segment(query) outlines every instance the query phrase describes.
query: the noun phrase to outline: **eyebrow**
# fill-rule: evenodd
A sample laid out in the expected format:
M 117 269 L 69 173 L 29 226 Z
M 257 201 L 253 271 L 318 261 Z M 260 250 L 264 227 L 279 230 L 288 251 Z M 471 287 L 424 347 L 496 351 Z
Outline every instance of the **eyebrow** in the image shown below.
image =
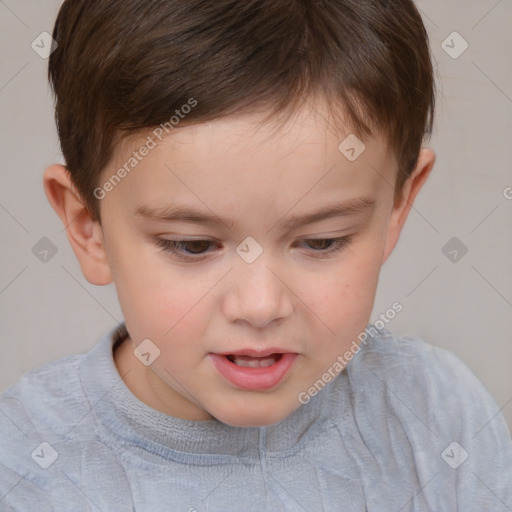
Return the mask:
M 191 222 L 206 225 L 225 224 L 231 231 L 235 226 L 235 222 L 229 219 L 225 219 L 216 215 L 202 211 L 183 205 L 176 205 L 178 204 L 160 207 L 149 207 L 145 205 L 140 205 L 136 210 L 135 214 L 154 221 L 163 222 Z M 283 230 L 296 228 L 331 218 L 360 214 L 372 207 L 375 203 L 374 199 L 367 197 L 359 197 L 325 207 L 315 212 L 302 215 L 286 216 L 276 223 Z

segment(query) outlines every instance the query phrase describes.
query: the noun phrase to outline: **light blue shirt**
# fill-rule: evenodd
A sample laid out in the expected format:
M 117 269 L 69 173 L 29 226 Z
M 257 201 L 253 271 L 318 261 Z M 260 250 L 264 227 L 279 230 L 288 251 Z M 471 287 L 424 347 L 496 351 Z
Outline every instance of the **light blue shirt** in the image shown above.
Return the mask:
M 126 512 L 284 511 L 389 512 L 431 511 L 440 512 L 510 512 L 512 508 L 512 441 L 505 421 L 496 403 L 470 370 L 454 355 L 414 337 L 397 338 L 387 329 L 376 330 L 376 336 L 368 339 L 342 373 L 282 422 L 266 427 L 232 427 L 215 420 L 199 422 L 175 418 L 154 410 L 137 399 L 125 385 L 114 364 L 112 346 L 125 335 L 124 323 L 107 333 L 87 354 L 69 356 L 32 370 L 0 396 L 0 512 Z

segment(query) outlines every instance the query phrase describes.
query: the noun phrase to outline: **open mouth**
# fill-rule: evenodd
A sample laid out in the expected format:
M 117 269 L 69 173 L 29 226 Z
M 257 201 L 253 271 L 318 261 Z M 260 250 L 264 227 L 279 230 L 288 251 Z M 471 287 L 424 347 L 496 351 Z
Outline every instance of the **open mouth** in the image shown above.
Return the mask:
M 244 367 L 255 368 L 268 367 L 278 362 L 282 358 L 283 354 L 279 353 L 274 353 L 264 357 L 255 357 L 240 355 L 229 355 L 225 356 L 228 360 L 238 366 Z
M 210 353 L 209 357 L 220 374 L 232 384 L 239 388 L 252 390 L 267 389 L 274 387 L 287 375 L 297 358 L 298 353 L 274 352 L 259 356 L 243 354 L 228 354 Z

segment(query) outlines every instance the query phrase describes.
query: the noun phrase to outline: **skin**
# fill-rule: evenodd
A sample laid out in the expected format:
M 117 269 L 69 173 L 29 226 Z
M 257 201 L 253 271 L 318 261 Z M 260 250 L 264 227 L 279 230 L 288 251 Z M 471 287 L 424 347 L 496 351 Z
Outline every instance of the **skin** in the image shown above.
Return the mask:
M 350 131 L 342 126 L 335 129 L 320 106 L 300 110 L 277 135 L 270 124 L 261 124 L 261 114 L 253 113 L 176 129 L 153 149 L 121 182 L 100 201 L 101 223 L 94 222 L 72 185 L 65 167 L 56 164 L 45 169 L 44 186 L 49 201 L 62 221 L 85 278 L 92 284 L 105 285 L 114 282 L 129 335 L 114 355 L 115 363 L 128 388 L 142 402 L 163 413 L 183 419 L 200 421 L 214 418 L 234 426 L 262 426 L 279 422 L 301 406 L 298 398 L 345 352 L 370 320 L 380 269 L 394 248 L 413 203 L 435 163 L 434 152 L 422 148 L 416 169 L 406 183 L 398 202 L 393 200 L 396 164 L 380 133 L 364 139 L 365 151 L 352 163 L 337 148 Z M 222 353 L 245 348 L 279 347 L 299 354 L 285 378 L 271 390 L 241 390 L 220 375 L 207 355 L 212 352 Z M 140 204 L 154 208 L 180 202 L 233 221 L 236 225 L 203 225 L 192 222 L 157 222 L 134 215 Z M 335 217 L 284 231 L 276 224 L 286 216 L 315 212 L 325 205 L 368 195 L 376 204 L 360 214 Z M 99 184 L 103 184 L 146 139 L 147 132 L 119 145 L 114 160 L 103 170 Z M 155 237 L 171 239 L 200 238 L 213 243 L 181 246 L 182 255 L 191 255 L 189 262 L 156 246 Z M 148 337 L 161 351 L 151 366 L 144 366 L 134 355 L 134 347 Z M 263 253 L 250 265 L 236 253 L 235 248 L 249 235 L 263 248 Z M 352 243 L 340 251 L 329 254 L 330 244 L 311 238 L 333 238 L 352 234 Z

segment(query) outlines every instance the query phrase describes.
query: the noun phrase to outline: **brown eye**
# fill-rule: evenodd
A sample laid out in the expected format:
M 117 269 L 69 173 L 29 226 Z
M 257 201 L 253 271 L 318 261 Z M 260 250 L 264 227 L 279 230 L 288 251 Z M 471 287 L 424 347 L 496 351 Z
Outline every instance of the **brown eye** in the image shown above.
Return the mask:
M 194 255 L 201 255 L 205 253 L 207 248 L 213 243 L 208 240 L 173 240 L 158 238 L 156 240 L 157 245 L 162 248 L 162 250 L 176 254 L 178 257 L 187 258 L 187 254 L 193 258 Z
M 308 246 L 309 246 L 318 250 L 322 251 L 327 249 L 332 245 L 333 241 L 332 239 L 308 239 L 310 240 L 306 240 Z
M 317 249 L 313 248 L 312 251 L 321 255 L 329 255 L 341 251 L 348 246 L 351 242 L 353 236 L 338 237 L 340 238 L 324 239 L 319 238 L 317 239 L 304 239 L 305 244 L 311 247 L 316 245 Z
M 200 254 L 209 246 L 210 242 L 206 240 L 192 240 L 194 241 L 190 241 L 182 242 L 182 247 L 188 247 L 188 252 L 190 252 L 193 254 Z

